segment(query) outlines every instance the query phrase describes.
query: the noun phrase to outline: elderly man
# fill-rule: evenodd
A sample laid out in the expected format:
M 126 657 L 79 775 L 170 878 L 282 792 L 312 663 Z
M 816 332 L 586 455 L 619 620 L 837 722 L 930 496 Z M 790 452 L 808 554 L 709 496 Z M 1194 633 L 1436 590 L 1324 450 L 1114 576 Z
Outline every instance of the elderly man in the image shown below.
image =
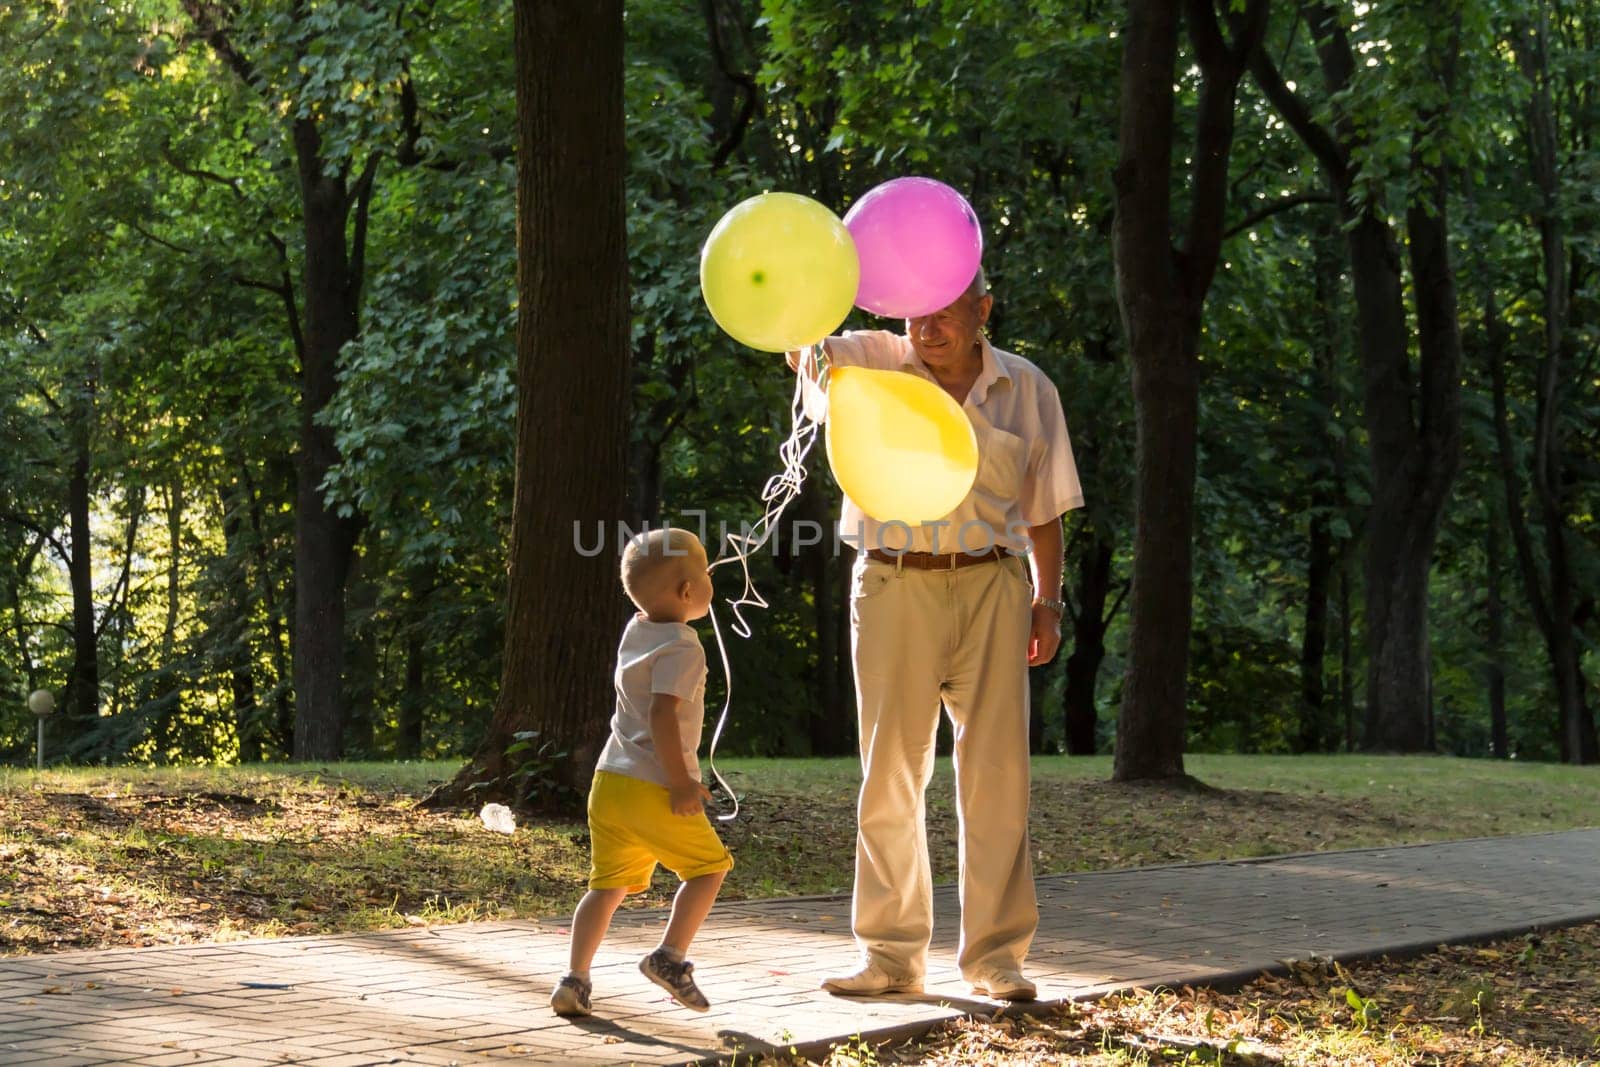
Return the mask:
M 932 888 L 925 827 L 925 788 L 931 778 L 940 705 L 952 718 L 960 853 L 961 932 L 958 966 L 975 993 L 1001 999 L 1033 999 L 1037 991 L 1021 969 L 1038 920 L 1029 844 L 1029 667 L 1050 661 L 1060 642 L 1063 513 L 1083 502 L 1058 390 L 1035 364 L 992 346 L 983 332 L 994 304 L 981 269 L 965 293 L 943 310 L 906 321 L 904 336 L 884 331 L 850 332 L 823 342 L 831 363 L 916 374 L 939 385 L 962 406 L 976 430 L 980 458 L 975 484 L 962 504 L 942 520 L 913 528 L 876 522 L 846 497 L 840 535 L 860 550 L 852 572 L 851 625 L 864 782 L 859 797 L 853 929 L 863 956 L 857 971 L 823 980 L 822 987 L 835 993 L 865 995 L 922 990 L 932 929 Z M 815 374 L 810 360 L 790 352 L 790 366 Z

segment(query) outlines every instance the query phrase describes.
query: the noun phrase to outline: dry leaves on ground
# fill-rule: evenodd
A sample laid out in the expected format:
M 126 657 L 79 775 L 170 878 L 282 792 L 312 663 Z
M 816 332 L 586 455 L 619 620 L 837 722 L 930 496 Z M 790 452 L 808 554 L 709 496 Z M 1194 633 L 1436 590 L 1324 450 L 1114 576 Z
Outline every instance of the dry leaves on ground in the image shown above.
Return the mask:
M 1301 961 L 1286 976 L 1266 976 L 1233 994 L 1207 990 L 1143 991 L 1029 1016 L 958 1022 L 917 1041 L 876 1048 L 855 1041 L 839 1046 L 824 1062 L 829 1067 L 863 1067 L 867 1064 L 917 1064 L 953 1067 L 1011 1064 L 1078 1064 L 1082 1065 L 1163 1064 L 1227 1067 L 1298 1065 L 1589 1067 L 1600 1063 L 1600 922 L 1485 945 L 1445 947 L 1417 959 L 1340 966 L 1324 960 Z M 773 1064 L 807 1062 L 785 1057 Z

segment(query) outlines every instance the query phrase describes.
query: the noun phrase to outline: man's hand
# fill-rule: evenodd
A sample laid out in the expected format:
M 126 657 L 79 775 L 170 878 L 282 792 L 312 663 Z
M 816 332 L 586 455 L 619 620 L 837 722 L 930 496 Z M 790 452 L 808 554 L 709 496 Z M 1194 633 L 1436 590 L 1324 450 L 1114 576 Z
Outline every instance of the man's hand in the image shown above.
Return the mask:
M 825 341 L 815 346 L 811 346 L 804 349 L 786 351 L 785 356 L 786 362 L 790 370 L 804 375 L 816 382 L 820 377 L 818 355 L 825 350 Z
M 1061 643 L 1060 616 L 1051 608 L 1042 604 L 1035 604 L 1032 609 L 1032 614 L 1028 654 L 1028 663 L 1030 667 L 1046 664 L 1053 659 Z
M 1029 667 L 1050 663 L 1061 643 L 1061 615 L 1040 600 L 1059 600 L 1064 552 L 1061 518 L 1057 517 L 1044 523 L 1027 528 L 1032 550 L 1029 555 L 1033 586 L 1036 596 L 1032 609 L 1028 655 Z
M 690 780 L 681 784 L 669 786 L 670 804 L 673 814 L 681 816 L 692 816 L 702 814 L 705 804 L 710 804 L 713 799 L 708 789 L 700 782 Z

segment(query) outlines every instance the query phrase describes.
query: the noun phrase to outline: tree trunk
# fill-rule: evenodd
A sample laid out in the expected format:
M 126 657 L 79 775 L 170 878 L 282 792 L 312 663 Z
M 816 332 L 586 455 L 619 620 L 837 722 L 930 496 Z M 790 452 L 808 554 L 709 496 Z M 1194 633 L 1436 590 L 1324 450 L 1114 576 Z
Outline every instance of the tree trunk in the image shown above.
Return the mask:
M 168 550 L 169 554 L 166 589 L 166 606 L 161 649 L 162 667 L 169 667 L 174 658 L 177 640 L 176 635 L 181 609 L 181 563 L 183 556 L 182 526 L 185 503 L 184 489 L 180 474 L 173 478 L 169 491 L 167 515 Z
M 573 523 L 613 525 L 625 513 L 630 314 L 627 293 L 623 118 L 623 17 L 621 0 L 517 0 L 515 12 L 518 137 L 518 360 L 519 406 L 507 621 L 500 693 L 485 740 L 467 767 L 426 801 L 433 807 L 492 798 L 579 811 L 614 702 L 613 659 L 623 610 L 614 551 L 584 557 L 573 548 Z M 533 749 L 507 754 L 517 732 L 539 731 Z
M 158 669 L 154 675 L 148 677 L 139 694 L 139 705 L 153 704 L 160 710 L 151 718 L 151 734 L 156 741 L 158 751 L 164 751 L 172 745 L 177 722 L 182 710 L 182 697 L 185 672 L 179 669 L 177 631 L 181 613 L 181 565 L 183 558 L 182 524 L 185 502 L 182 475 L 174 475 L 168 490 L 167 513 L 168 558 L 166 572 L 166 597 Z M 130 561 L 134 553 L 137 535 L 139 507 L 130 517 L 126 546 Z M 132 589 L 125 594 L 125 604 L 130 602 Z M 132 615 L 130 603 L 129 618 L 131 623 Z
M 361 523 L 356 517 L 342 518 L 325 503 L 322 482 L 340 458 L 331 428 L 318 424 L 318 417 L 338 390 L 337 360 L 342 347 L 357 336 L 360 277 L 353 269 L 346 234 L 353 202 L 343 172 L 330 172 L 322 156 L 320 134 L 313 119 L 297 119 L 294 129 L 305 243 L 303 280 L 305 329 L 302 353 L 300 426 L 296 467 L 294 627 L 292 637 L 295 698 L 294 758 L 298 760 L 337 760 L 343 753 L 345 626 L 345 587 Z
M 19 570 L 18 574 L 9 579 L 7 588 L 9 596 L 12 620 L 12 630 L 15 640 L 18 661 L 22 668 L 22 677 L 26 690 L 30 694 L 39 688 L 39 682 L 37 668 L 28 646 L 28 625 L 22 616 L 20 599 L 23 585 L 24 573 Z
M 381 670 L 380 639 L 372 617 L 377 609 L 380 592 L 377 583 L 366 574 L 366 561 L 361 552 L 354 552 L 346 589 L 348 654 L 344 676 L 344 702 L 346 710 L 343 744 L 343 751 L 359 759 L 377 759 L 377 736 L 378 730 L 377 687 Z
M 1029 751 L 1031 755 L 1039 755 L 1044 753 L 1045 722 L 1044 709 L 1045 702 L 1044 697 L 1049 684 L 1050 674 L 1056 664 L 1029 671 Z
M 631 488 L 629 496 L 631 529 L 643 528 L 645 523 L 654 524 L 659 517 L 661 484 L 661 450 L 664 444 L 657 415 L 656 405 L 652 405 L 635 427 L 630 440 L 628 465 Z M 657 350 L 655 334 L 646 329 L 633 352 L 635 379 L 647 374 L 654 362 Z M 708 554 L 715 559 L 716 546 L 707 545 Z
M 1428 748 L 1429 688 L 1426 637 L 1429 569 L 1442 511 L 1458 463 L 1460 425 L 1459 336 L 1456 329 L 1454 279 L 1448 260 L 1444 164 L 1426 164 L 1420 145 L 1424 132 L 1444 127 L 1460 41 L 1458 13 L 1453 24 L 1436 25 L 1419 61 L 1440 85 L 1442 103 L 1419 116 L 1413 139 L 1411 177 L 1417 185 L 1407 214 L 1420 352 L 1420 387 L 1413 381 L 1399 249 L 1380 194 L 1352 201 L 1367 130 L 1336 110 L 1333 126 L 1324 128 L 1281 76 L 1264 51 L 1256 52 L 1251 66 L 1262 91 L 1319 161 L 1344 212 L 1356 305 L 1373 499 L 1367 518 L 1367 553 L 1365 562 L 1367 670 L 1366 748 L 1418 752 Z M 1359 67 L 1336 7 L 1318 2 L 1304 7 L 1329 97 L 1348 97 Z
M 427 702 L 425 685 L 426 647 L 425 635 L 419 627 L 414 626 L 406 642 L 404 680 L 400 703 L 397 754 L 400 759 L 416 759 L 421 757 L 424 731 L 424 712 Z
M 1338 570 L 1338 592 L 1340 623 L 1340 706 L 1343 729 L 1343 752 L 1353 752 L 1356 747 L 1353 669 L 1354 642 L 1354 628 L 1351 610 L 1350 577 L 1350 565 L 1348 555 Z
M 1568 321 L 1570 313 L 1565 232 L 1561 203 L 1562 180 L 1559 168 L 1557 119 L 1550 91 L 1546 41 L 1548 16 L 1541 5 L 1537 25 L 1523 24 L 1511 43 L 1521 71 L 1532 87 L 1525 113 L 1530 169 L 1541 198 L 1536 221 L 1540 238 L 1544 308 L 1543 348 L 1538 375 L 1533 459 L 1535 494 L 1538 502 L 1549 574 L 1549 622 L 1546 637 L 1561 712 L 1561 751 L 1564 760 L 1580 765 L 1600 761 L 1593 718 L 1587 705 L 1579 642 L 1574 631 L 1574 591 L 1568 542 L 1561 433 L 1561 414 L 1566 386 L 1562 364 L 1569 344 Z
M 843 754 L 859 751 L 858 724 L 856 709 L 856 687 L 851 646 L 850 613 L 848 609 L 853 581 L 853 567 L 845 556 L 833 570 L 833 594 L 839 609 L 835 614 L 834 633 L 836 696 L 840 710 L 835 736 L 840 738 L 838 752 Z
M 77 443 L 68 484 L 68 504 L 70 539 L 68 574 L 73 606 L 73 663 L 66 685 L 63 703 L 73 723 L 66 732 L 73 737 L 90 728 L 99 715 L 99 668 L 92 570 L 92 536 L 90 514 L 91 504 L 89 479 L 90 461 L 86 421 L 82 426 L 83 437 Z M 88 420 L 88 405 L 87 401 L 79 406 L 78 419 Z
M 822 532 L 820 543 L 805 548 L 805 570 L 813 595 L 813 612 L 816 634 L 816 667 L 807 733 L 811 755 L 837 755 L 854 752 L 854 704 L 841 683 L 839 633 L 841 609 L 836 571 L 849 569 L 848 560 L 835 555 L 830 527 L 833 507 L 818 478 L 807 478 L 797 502 L 801 518 L 815 524 Z
M 158 688 L 166 679 L 166 671 L 160 667 L 156 672 L 137 673 L 127 670 L 130 650 L 134 642 L 134 617 L 131 605 L 132 572 L 147 490 L 143 484 L 135 484 L 124 495 L 126 518 L 123 524 L 121 560 L 118 576 L 107 596 L 97 629 L 97 639 L 109 635 L 109 661 L 103 656 L 100 665 L 102 677 L 106 677 L 106 667 L 112 680 L 108 693 L 102 693 L 101 713 L 103 717 L 117 717 L 128 706 L 147 715 L 151 724 L 150 733 L 158 752 L 165 749 L 167 720 L 157 699 Z M 113 751 L 108 736 L 102 733 L 96 740 L 91 758 L 97 761 L 109 760 L 120 754 Z
M 1509 759 L 1509 747 L 1505 689 L 1504 611 L 1501 592 L 1504 548 L 1496 509 L 1490 505 L 1486 510 L 1485 670 L 1486 695 L 1490 713 L 1492 755 L 1498 759 Z
M 1417 510 L 1416 490 L 1425 473 L 1423 458 L 1415 450 L 1411 379 L 1399 254 L 1387 223 L 1370 214 L 1362 214 L 1349 234 L 1364 374 L 1364 419 L 1368 432 L 1373 501 L 1368 515 L 1364 575 L 1367 646 L 1365 748 L 1404 752 L 1422 751 L 1426 745 L 1427 666 L 1424 651 L 1427 585 L 1435 520 Z
M 1065 744 L 1068 755 L 1093 756 L 1097 749 L 1097 713 L 1095 694 L 1098 671 L 1105 655 L 1104 637 L 1111 617 L 1106 611 L 1112 576 L 1113 545 L 1097 532 L 1089 546 L 1079 557 L 1075 612 L 1072 618 L 1072 653 L 1066 658 L 1063 703 Z
M 1319 752 L 1323 747 L 1323 725 L 1325 690 L 1324 663 L 1327 645 L 1328 600 L 1333 561 L 1330 521 L 1326 512 L 1332 502 L 1325 493 L 1315 493 L 1312 499 L 1313 514 L 1309 524 L 1305 615 L 1300 654 L 1301 684 L 1301 717 L 1297 751 L 1304 753 Z
M 1336 729 L 1330 730 L 1327 722 L 1325 662 L 1328 644 L 1330 590 L 1337 561 L 1332 532 L 1332 515 L 1344 505 L 1344 444 L 1342 435 L 1334 432 L 1338 393 L 1336 367 L 1340 330 L 1338 234 L 1333 213 L 1327 212 L 1316 229 L 1314 256 L 1314 289 L 1321 316 L 1321 334 L 1313 344 L 1312 394 L 1324 416 L 1307 429 L 1311 439 L 1320 442 L 1331 467 L 1322 469 L 1320 457 L 1310 496 L 1310 518 L 1307 539 L 1307 575 L 1305 613 L 1301 649 L 1301 718 L 1297 749 L 1305 753 L 1337 748 Z
M 243 539 L 243 517 L 250 506 L 248 492 L 241 483 L 227 478 L 218 489 L 227 579 L 222 601 L 215 609 L 221 616 L 218 628 L 228 668 L 232 698 L 232 717 L 239 750 L 239 760 L 244 763 L 260 762 L 264 757 L 263 734 L 255 683 L 249 621 L 251 613 L 247 549 Z
M 1118 722 L 1114 767 L 1115 780 L 1182 778 L 1186 720 L 1186 677 L 1192 614 L 1192 533 L 1198 399 L 1197 351 L 1203 306 L 1220 256 L 1237 83 L 1265 28 L 1266 2 L 1251 0 L 1242 13 L 1229 14 L 1233 43 L 1224 40 L 1211 0 L 1189 0 L 1186 7 L 1188 31 L 1202 76 L 1195 120 L 1184 248 L 1172 246 L 1171 162 L 1174 145 L 1174 89 L 1179 13 L 1177 0 L 1130 0 L 1125 30 L 1121 74 L 1119 161 L 1113 175 L 1115 194 L 1114 250 L 1118 299 L 1130 356 L 1136 423 L 1136 513 L 1128 664 Z
M 338 759 L 342 753 L 345 586 L 351 555 L 364 523 L 359 513 L 341 517 L 325 505 L 321 485 L 339 457 L 332 430 L 318 424 L 318 417 L 338 390 L 337 360 L 342 347 L 358 335 L 360 299 L 364 276 L 367 215 L 378 156 L 371 153 L 359 178 L 351 186 L 349 161 L 333 166 L 324 155 L 319 118 L 309 115 L 292 117 L 289 126 L 295 155 L 304 243 L 302 277 L 304 319 L 303 330 L 287 280 L 281 293 L 289 312 L 289 326 L 300 362 L 300 423 L 295 458 L 295 550 L 293 657 L 294 692 L 293 755 L 298 760 Z M 261 76 L 230 36 L 228 8 L 205 0 L 183 0 L 196 33 L 248 88 L 260 92 L 273 117 L 280 115 L 279 98 L 264 91 Z M 304 48 L 314 41 L 317 33 L 305 26 Z M 291 19 L 305 20 L 303 5 L 296 5 Z
M 286 632 L 287 612 L 280 602 L 272 572 L 273 554 L 269 544 L 262 501 L 251 480 L 248 466 L 241 465 L 240 470 L 254 537 L 258 582 L 268 629 L 267 635 L 274 675 L 273 697 L 274 711 L 273 717 L 278 750 L 285 755 L 292 753 L 294 730 L 294 708 L 289 649 Z
M 12 626 L 27 693 L 31 693 L 39 688 L 37 666 L 31 655 L 27 624 L 22 613 L 21 595 L 32 569 L 33 563 L 46 544 L 45 535 L 36 535 L 25 551 L 20 561 L 8 577 L 8 589 L 12 620 Z
M 1413 175 L 1426 189 L 1412 196 L 1407 220 L 1421 370 L 1419 402 L 1410 391 L 1393 392 L 1398 378 L 1388 369 L 1389 357 L 1380 354 L 1368 383 L 1369 437 L 1385 446 L 1373 448 L 1374 507 L 1368 525 L 1368 602 L 1369 646 L 1366 748 L 1386 751 L 1415 752 L 1432 750 L 1431 676 L 1428 637 L 1428 577 L 1438 529 L 1459 462 L 1461 349 L 1453 268 L 1450 264 L 1445 192 L 1449 181 L 1443 163 L 1424 167 L 1414 160 Z M 1453 69 L 1454 52 L 1435 61 Z M 1412 403 L 1420 406 L 1419 421 L 1413 422 Z
M 1182 777 L 1187 658 L 1191 621 L 1191 544 L 1198 374 L 1185 361 L 1180 324 L 1186 315 L 1170 244 L 1170 162 L 1173 145 L 1173 83 L 1180 9 L 1175 0 L 1131 0 L 1124 35 L 1121 82 L 1120 159 L 1116 171 L 1115 269 L 1119 301 L 1130 356 L 1136 415 L 1136 513 L 1128 662 L 1116 738 L 1115 779 Z

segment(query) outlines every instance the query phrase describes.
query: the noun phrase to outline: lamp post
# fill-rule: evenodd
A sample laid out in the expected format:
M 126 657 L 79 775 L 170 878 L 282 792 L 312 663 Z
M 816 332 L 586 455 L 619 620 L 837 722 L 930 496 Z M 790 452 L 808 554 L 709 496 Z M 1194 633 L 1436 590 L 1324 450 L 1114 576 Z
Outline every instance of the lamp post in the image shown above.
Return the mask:
M 27 701 L 28 708 L 37 717 L 37 734 L 36 769 L 42 771 L 44 767 L 44 750 L 45 720 L 55 711 L 55 699 L 49 690 L 39 689 L 30 694 Z

